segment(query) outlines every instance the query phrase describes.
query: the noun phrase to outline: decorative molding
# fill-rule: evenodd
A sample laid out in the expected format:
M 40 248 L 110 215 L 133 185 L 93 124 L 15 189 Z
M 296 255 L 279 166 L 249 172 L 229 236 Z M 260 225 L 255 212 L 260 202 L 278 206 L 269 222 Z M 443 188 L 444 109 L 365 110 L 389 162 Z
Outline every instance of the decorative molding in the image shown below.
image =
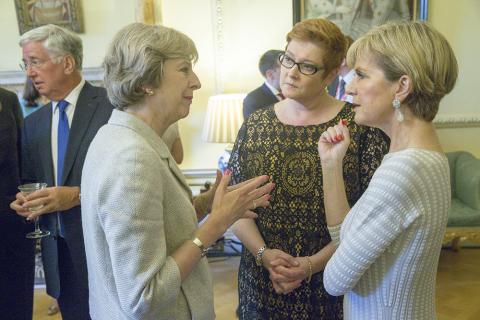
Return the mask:
M 154 0 L 137 0 L 136 9 L 136 21 L 139 22 L 151 25 L 155 25 L 155 7 Z
M 480 226 L 472 227 L 447 227 L 442 244 L 444 245 L 450 245 L 454 251 L 458 251 L 462 246 L 465 241 L 469 241 L 470 245 L 476 246 L 480 245 Z
M 25 71 L 0 71 L 0 86 L 1 86 L 8 90 L 19 93 L 23 91 L 24 86 L 26 78 Z M 103 86 L 103 67 L 95 67 L 93 68 L 83 68 L 82 72 L 84 79 L 95 85 L 99 86 Z
M 20 84 L 22 85 L 25 83 L 26 75 L 24 71 L 0 71 L 0 85 L 7 86 L 12 86 Z
M 19 70 L 17 71 L 0 71 L 0 85 L 10 86 L 23 85 L 25 83 L 26 75 L 24 71 Z M 92 82 L 103 82 L 103 67 L 95 67 L 93 68 L 85 68 L 81 71 L 85 79 Z
M 435 126 L 440 129 L 447 128 L 463 128 L 480 127 L 480 115 L 438 115 L 434 121 Z
M 182 169 L 182 172 L 185 176 L 187 180 L 194 179 L 209 179 L 216 176 L 216 169 Z
M 224 58 L 224 29 L 223 6 L 224 8 L 223 0 L 212 0 L 213 6 L 213 13 L 212 13 L 214 33 L 215 36 L 214 41 L 214 52 L 215 86 L 215 94 L 223 93 L 225 63 Z

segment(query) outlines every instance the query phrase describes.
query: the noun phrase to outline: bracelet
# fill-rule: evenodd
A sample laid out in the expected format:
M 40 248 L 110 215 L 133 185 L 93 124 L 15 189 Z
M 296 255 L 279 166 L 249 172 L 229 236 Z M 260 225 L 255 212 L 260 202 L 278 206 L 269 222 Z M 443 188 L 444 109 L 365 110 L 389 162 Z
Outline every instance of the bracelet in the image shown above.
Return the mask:
M 311 260 L 309 256 L 306 256 L 307 261 L 309 266 L 309 273 L 308 277 L 305 281 L 307 282 L 305 283 L 310 283 L 312 276 L 312 264 Z
M 201 257 L 203 258 L 207 254 L 208 248 L 207 250 L 201 241 L 198 237 L 197 237 L 192 240 L 192 242 L 200 249 L 201 253 Z
M 256 254 L 255 259 L 256 265 L 258 266 L 262 266 L 263 264 L 262 259 L 264 252 L 267 248 L 266 245 L 262 245 L 264 246 L 260 247 Z

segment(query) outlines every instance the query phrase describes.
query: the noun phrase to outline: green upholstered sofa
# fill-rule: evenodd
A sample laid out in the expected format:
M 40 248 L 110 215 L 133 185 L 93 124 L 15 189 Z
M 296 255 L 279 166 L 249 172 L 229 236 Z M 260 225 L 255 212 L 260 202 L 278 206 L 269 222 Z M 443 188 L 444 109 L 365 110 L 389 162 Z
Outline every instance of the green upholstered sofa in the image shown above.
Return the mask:
M 474 243 L 480 243 L 480 159 L 475 158 L 472 154 L 464 151 L 458 151 L 456 152 L 450 152 L 446 154 L 449 160 L 451 184 L 452 199 L 446 233 L 444 239 L 444 244 L 451 244 L 454 250 L 458 250 L 464 240 Z

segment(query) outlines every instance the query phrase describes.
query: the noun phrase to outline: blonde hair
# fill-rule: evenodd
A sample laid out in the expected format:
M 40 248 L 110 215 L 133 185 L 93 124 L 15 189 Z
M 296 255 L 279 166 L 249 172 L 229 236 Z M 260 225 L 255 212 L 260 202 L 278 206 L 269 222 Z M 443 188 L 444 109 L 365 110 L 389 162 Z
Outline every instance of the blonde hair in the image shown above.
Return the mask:
M 373 29 L 353 43 L 347 54 L 347 62 L 350 67 L 354 66 L 357 59 L 364 55 L 370 55 L 382 70 L 389 81 L 395 81 L 404 75 L 410 76 L 412 83 L 412 91 L 404 102 L 416 117 L 431 122 L 437 114 L 440 100 L 453 89 L 458 75 L 458 65 L 453 51 L 445 37 L 426 22 L 391 22 Z
M 295 24 L 291 31 L 287 35 L 287 43 L 294 39 L 298 40 L 311 42 L 325 50 L 325 56 L 323 57 L 324 69 L 325 67 L 324 76 L 328 75 L 333 70 L 340 66 L 347 50 L 347 41 L 339 28 L 331 21 L 324 19 L 307 19 Z
M 174 29 L 162 26 L 156 26 L 139 23 L 132 23 L 119 31 L 115 36 L 108 50 L 103 64 L 105 69 L 104 81 L 109 99 L 117 109 L 124 110 L 130 105 L 137 103 L 144 99 L 146 94 L 140 87 L 147 85 L 155 87 L 160 86 L 163 76 L 164 64 L 166 60 L 181 58 L 195 63 L 198 58 L 198 53 L 192 40 L 184 34 Z

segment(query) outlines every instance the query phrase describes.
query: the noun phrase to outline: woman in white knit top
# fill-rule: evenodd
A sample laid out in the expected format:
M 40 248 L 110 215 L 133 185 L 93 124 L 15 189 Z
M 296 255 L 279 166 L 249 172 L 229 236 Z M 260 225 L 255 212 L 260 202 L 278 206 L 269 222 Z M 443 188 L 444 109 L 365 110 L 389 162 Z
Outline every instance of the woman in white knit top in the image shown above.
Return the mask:
M 418 22 L 385 24 L 372 30 L 353 44 L 347 55 L 348 64 L 354 67 L 356 76 L 346 89 L 353 97 L 356 123 L 381 128 L 391 139 L 390 150 L 375 173 L 366 191 L 356 204 L 350 208 L 346 198 L 342 171 L 342 161 L 350 143 L 348 128 L 342 123 L 330 128 L 321 136 L 318 146 L 322 165 L 326 215 L 332 239 L 339 246 L 324 270 L 324 287 L 331 295 L 345 295 L 344 303 L 345 319 L 435 319 L 435 277 L 442 240 L 447 221 L 450 202 L 450 187 L 448 162 L 440 146 L 432 121 L 436 114 L 442 97 L 453 89 L 458 73 L 456 58 L 449 44 L 441 34 L 426 23 Z

